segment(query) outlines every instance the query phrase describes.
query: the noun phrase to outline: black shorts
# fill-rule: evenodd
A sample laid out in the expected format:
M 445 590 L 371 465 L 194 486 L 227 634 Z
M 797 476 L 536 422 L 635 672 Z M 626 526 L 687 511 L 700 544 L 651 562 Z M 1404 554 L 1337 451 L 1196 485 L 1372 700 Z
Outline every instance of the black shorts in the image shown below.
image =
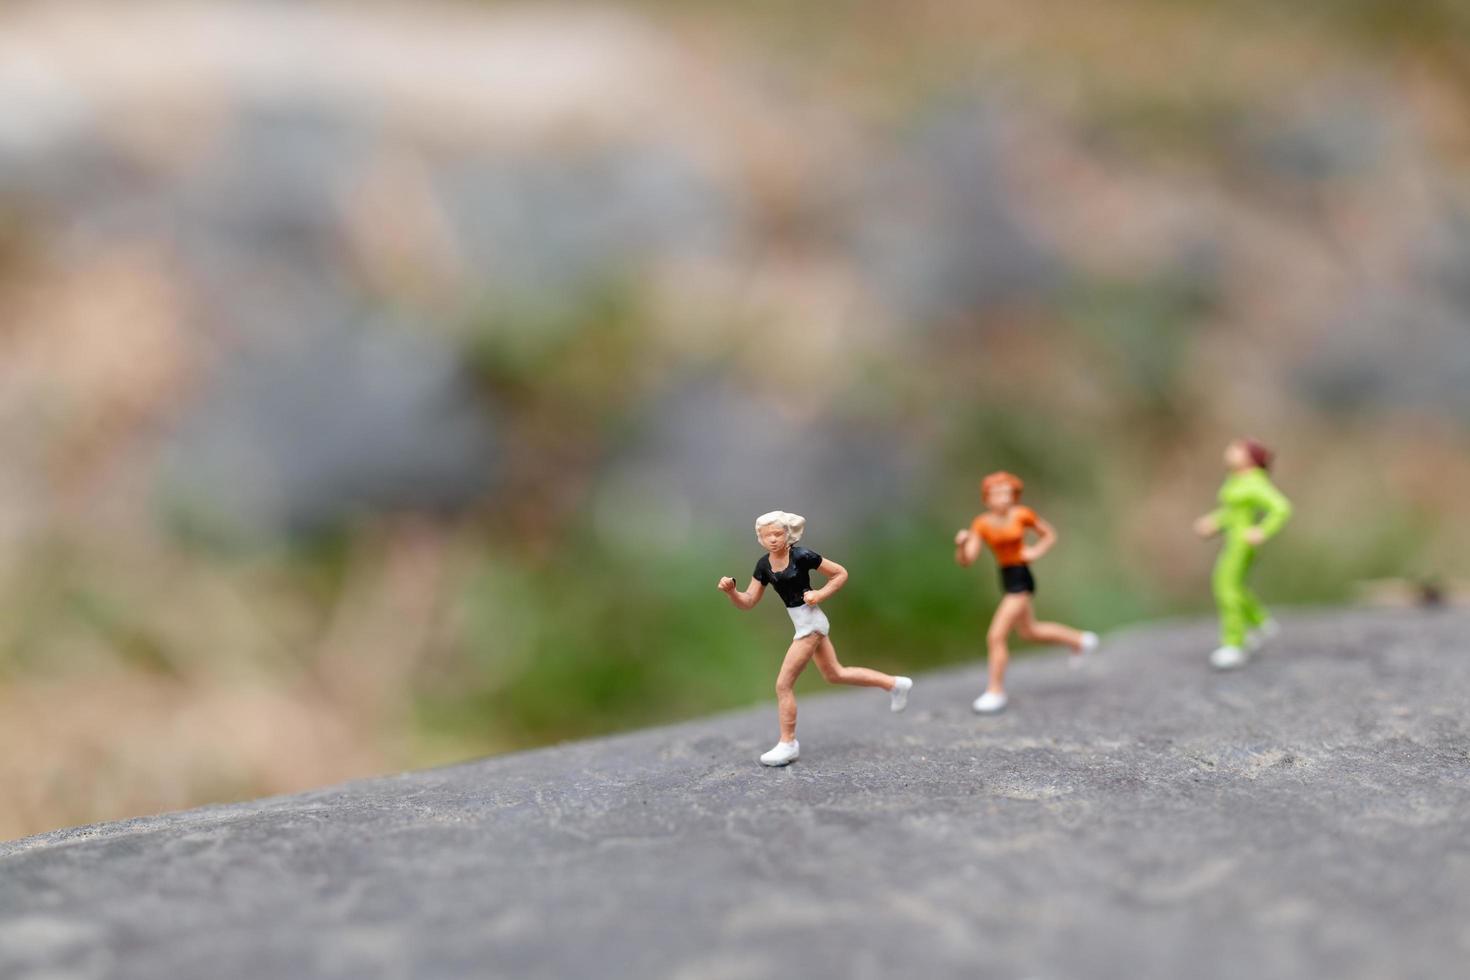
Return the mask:
M 1003 592 L 1008 593 L 1020 593 L 1033 594 L 1036 590 L 1036 584 L 1033 576 L 1028 566 L 1024 564 L 1018 564 L 1000 567 L 1000 579 Z

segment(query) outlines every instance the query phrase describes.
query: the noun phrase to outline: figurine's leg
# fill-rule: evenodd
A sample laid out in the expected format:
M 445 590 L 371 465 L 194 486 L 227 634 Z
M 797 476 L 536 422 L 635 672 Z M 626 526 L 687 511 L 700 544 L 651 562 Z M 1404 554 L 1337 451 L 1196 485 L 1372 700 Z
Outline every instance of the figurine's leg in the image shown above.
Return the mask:
M 818 641 L 823 638 L 819 634 L 811 634 L 793 641 L 786 654 L 779 672 L 776 687 L 781 742 L 794 742 L 796 735 L 797 706 L 794 694 L 794 685 L 797 679 L 818 648 Z
M 1269 617 L 1264 607 L 1254 593 L 1248 588 L 1242 586 L 1241 595 L 1243 605 L 1242 609 L 1244 618 L 1248 628 L 1254 629 L 1263 625 Z
M 838 661 L 833 644 L 828 636 L 822 636 L 813 658 L 824 678 L 828 683 L 861 686 L 881 687 L 886 690 L 892 690 L 896 682 L 896 678 L 874 669 L 859 667 L 845 667 Z
M 1244 647 L 1248 622 L 1248 601 L 1244 580 L 1253 555 L 1253 549 L 1243 541 L 1227 540 L 1217 561 L 1212 578 L 1212 585 L 1220 618 L 1221 646 L 1238 649 Z
M 1084 635 L 1082 631 L 1058 623 L 1038 621 L 1035 619 L 1033 606 L 1028 595 L 1027 600 L 1019 616 L 1017 623 L 1017 632 L 1024 639 L 1037 642 L 1061 644 L 1071 647 L 1075 651 L 1081 651 L 1084 641 Z
M 1023 606 L 1029 603 L 1029 597 L 1023 593 L 1007 593 L 1001 600 L 987 632 L 987 639 L 989 674 L 989 684 L 987 691 L 999 694 L 1004 693 L 1004 679 L 1008 663 L 1008 650 L 1007 639 L 1016 621 L 1022 613 Z

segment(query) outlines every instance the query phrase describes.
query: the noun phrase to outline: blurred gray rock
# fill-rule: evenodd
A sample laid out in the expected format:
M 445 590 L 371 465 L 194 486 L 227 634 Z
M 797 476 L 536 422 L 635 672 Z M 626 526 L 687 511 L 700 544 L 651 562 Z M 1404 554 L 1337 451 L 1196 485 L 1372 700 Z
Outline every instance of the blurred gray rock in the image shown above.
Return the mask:
M 1437 234 L 1426 245 L 1423 260 L 1429 280 L 1441 293 L 1459 318 L 1470 324 L 1470 201 L 1463 205 L 1445 204 Z
M 172 500 L 207 530 L 288 532 L 319 530 L 363 511 L 402 509 L 451 509 L 470 505 L 489 490 L 496 471 L 496 435 L 492 417 L 463 375 L 454 351 L 426 333 L 369 321 L 354 326 L 318 327 L 290 345 L 250 351 L 232 362 L 186 416 L 167 453 L 166 482 Z
M 204 325 L 230 344 L 253 344 L 332 328 L 335 323 L 357 314 L 367 299 L 348 264 L 344 249 L 342 198 L 346 187 L 378 150 L 380 135 L 345 110 L 328 105 L 248 103 L 240 105 L 228 133 L 218 141 L 209 157 L 188 170 L 171 186 L 170 209 L 172 238 L 205 314 Z
M 1412 409 L 1470 422 L 1470 216 L 1446 200 L 1442 213 L 1416 242 L 1396 283 L 1367 285 L 1347 298 L 1341 316 L 1322 330 L 1298 374 L 1311 397 L 1332 410 Z
M 919 491 L 925 460 L 899 431 L 827 411 L 808 414 L 809 410 L 777 403 L 769 393 L 756 394 L 728 379 L 706 376 L 655 397 L 634 420 L 634 435 L 615 450 L 615 461 L 602 476 L 599 526 L 610 527 L 618 522 L 602 518 L 611 511 L 624 521 L 640 511 L 673 516 L 677 524 L 663 533 L 715 529 L 718 534 L 751 526 L 757 515 L 777 508 L 803 514 L 810 521 L 812 547 L 851 539 L 876 524 L 890 522 L 883 510 L 904 507 Z
M 1010 197 L 1002 169 L 1003 127 L 983 110 L 970 109 L 945 112 L 894 139 L 887 158 L 880 158 L 861 179 L 853 204 L 853 242 L 859 264 L 902 318 L 921 321 L 985 313 L 987 309 L 1040 294 L 1054 284 L 1060 271 L 1058 261 L 1027 231 Z
M 639 271 L 649 261 L 683 255 L 718 257 L 735 249 L 737 205 L 677 147 L 646 143 L 563 152 L 486 154 L 446 164 L 437 170 L 433 181 L 468 267 L 484 290 L 542 304 L 555 304 L 561 293 L 592 287 Z
M 1240 129 L 1240 142 L 1249 161 L 1275 176 L 1308 182 L 1363 175 L 1381 163 L 1396 139 L 1392 111 L 1380 85 L 1341 79 L 1335 84 L 1322 86 L 1288 101 L 1280 114 L 1254 114 Z
M 1470 423 L 1470 318 L 1438 298 L 1418 292 L 1377 290 L 1355 299 L 1352 308 L 1336 323 L 1322 333 L 1297 373 L 1309 396 L 1325 408 L 1336 412 L 1411 409 L 1452 416 Z

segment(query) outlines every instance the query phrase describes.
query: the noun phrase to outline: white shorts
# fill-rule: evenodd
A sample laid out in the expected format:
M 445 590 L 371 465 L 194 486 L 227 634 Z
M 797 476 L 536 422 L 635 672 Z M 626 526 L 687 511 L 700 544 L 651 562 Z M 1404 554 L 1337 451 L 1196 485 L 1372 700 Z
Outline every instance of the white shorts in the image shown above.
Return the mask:
M 786 607 L 795 627 L 795 633 L 793 639 L 800 639 L 811 634 L 817 633 L 825 636 L 830 635 L 830 624 L 825 614 L 819 606 L 803 605 L 796 607 Z

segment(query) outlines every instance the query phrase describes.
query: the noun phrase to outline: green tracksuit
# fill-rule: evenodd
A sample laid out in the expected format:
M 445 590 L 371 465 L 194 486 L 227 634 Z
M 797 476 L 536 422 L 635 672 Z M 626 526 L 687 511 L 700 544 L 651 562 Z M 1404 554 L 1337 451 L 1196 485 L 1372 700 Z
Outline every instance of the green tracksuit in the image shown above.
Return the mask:
M 1223 536 L 1224 542 L 1213 573 L 1212 585 L 1221 621 L 1221 643 L 1225 646 L 1243 647 L 1248 629 L 1265 623 L 1266 614 L 1256 597 L 1246 588 L 1245 579 L 1257 550 L 1245 540 L 1244 531 L 1253 526 L 1259 527 L 1268 538 L 1276 533 L 1288 519 L 1292 509 L 1289 502 L 1271 482 L 1263 469 L 1229 475 L 1219 493 L 1220 506 L 1212 515 Z

